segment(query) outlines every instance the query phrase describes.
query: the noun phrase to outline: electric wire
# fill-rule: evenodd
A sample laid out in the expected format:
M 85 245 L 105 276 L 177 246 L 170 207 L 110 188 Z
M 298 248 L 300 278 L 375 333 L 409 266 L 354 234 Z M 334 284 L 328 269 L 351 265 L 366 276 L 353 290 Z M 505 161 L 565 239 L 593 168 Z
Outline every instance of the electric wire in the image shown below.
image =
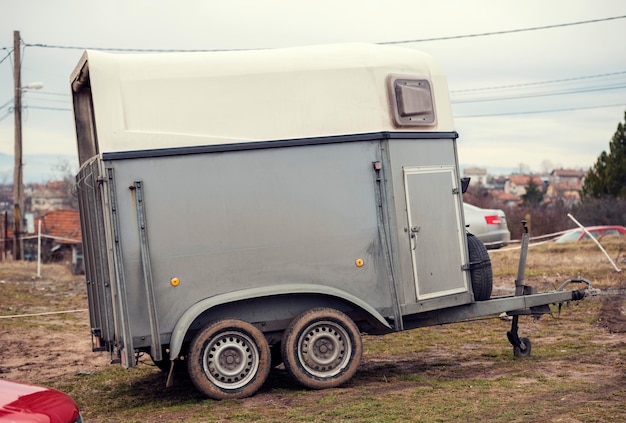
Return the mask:
M 626 15 L 543 26 L 490 32 L 411 40 L 380 42 L 376 44 L 398 44 L 466 38 L 470 38 L 511 33 L 533 31 L 603 22 L 626 18 Z M 626 74 L 626 70 L 593 75 L 589 75 L 551 80 L 487 87 L 482 87 L 450 91 L 451 95 L 465 93 L 520 88 L 577 81 L 596 78 L 602 78 Z M 65 45 L 53 45 L 38 43 L 25 43 L 22 38 L 21 43 L 23 51 L 28 47 L 33 47 L 67 49 L 94 49 L 106 51 L 139 52 L 205 52 L 255 50 L 253 49 L 153 49 L 98 47 L 69 46 Z M 568 91 L 561 91 L 541 93 L 523 94 L 511 96 L 485 98 L 452 100 L 452 104 L 495 101 L 540 97 L 572 94 L 577 93 L 623 89 L 626 85 L 618 85 L 614 86 L 581 88 Z M 603 106 L 596 106 L 556 109 L 537 111 L 456 116 L 462 118 L 546 113 L 608 107 L 613 107 L 617 105 L 605 105 Z M 71 111 L 71 108 L 36 106 L 24 106 L 32 109 L 58 111 Z M 36 94 L 68 96 L 70 94 L 44 92 Z M 4 61 L 14 51 L 12 50 L 1 60 Z M 0 106 L 0 110 L 8 105 L 12 100 Z M 4 119 L 11 111 L 9 110 L 0 120 Z
M 569 91 L 560 91 L 541 93 L 524 94 L 509 96 L 498 97 L 456 100 L 452 99 L 451 104 L 462 104 L 484 102 L 513 100 L 553 96 L 576 94 L 600 91 L 618 90 L 626 88 L 626 85 L 620 85 L 600 87 L 581 88 Z M 514 114 L 523 114 L 556 112 L 561 111 L 578 110 L 588 108 L 613 107 L 617 105 L 607 105 L 605 106 L 596 106 L 573 108 L 524 112 L 515 112 L 495 114 L 478 115 L 458 116 L 459 117 L 473 117 L 494 116 Z M 24 109 L 29 108 L 39 110 L 66 111 L 71 111 L 71 108 L 66 108 L 46 106 L 37 106 L 25 105 Z M 42 94 L 56 96 L 69 97 L 70 94 L 46 92 L 38 92 L 34 95 Z M 66 102 L 64 100 L 48 99 L 35 99 L 41 101 Z M 14 100 L 10 100 L 1 106 L 0 110 L 10 104 Z M 585 77 L 569 79 L 580 79 Z
M 626 15 L 603 18 L 558 24 L 516 29 L 496 31 L 480 33 L 438 37 L 420 39 L 378 42 L 374 44 L 384 45 L 416 43 L 481 37 L 542 30 L 588 24 L 617 20 L 626 18 Z M 24 43 L 24 46 L 32 47 L 62 49 L 83 50 L 117 51 L 124 52 L 215 52 L 236 51 L 255 50 L 260 48 L 224 49 L 154 49 L 132 48 L 94 47 L 60 45 L 56 45 L 41 43 Z
M 70 97 L 70 94 L 51 92 L 39 91 L 37 92 L 30 92 L 30 96 L 35 96 L 34 100 L 40 101 L 57 102 L 67 102 L 67 100 L 58 99 L 40 98 L 36 98 L 37 95 L 51 96 Z M 0 110 L 10 105 L 14 102 L 14 98 L 12 98 L 0 106 Z
M 498 35 L 534 31 L 572 26 L 579 25 L 602 22 L 626 18 L 626 14 L 621 16 L 618 16 L 582 21 L 533 27 L 509 30 L 496 31 L 473 34 L 469 34 L 452 36 L 436 37 L 421 39 L 396 41 L 380 42 L 376 44 L 400 44 L 415 43 L 448 40 Z
M 543 97 L 576 94 L 592 92 L 603 91 L 618 90 L 626 88 L 626 85 L 614 85 L 614 86 L 582 88 L 568 91 L 559 91 L 542 93 L 524 94 L 502 97 L 492 97 L 475 99 L 455 100 L 451 102 L 454 104 L 470 103 L 483 102 L 499 101 L 506 100 L 512 100 Z
M 626 69 L 625 71 L 621 71 L 599 74 L 574 77 L 551 80 L 532 82 L 526 83 L 512 84 L 488 87 L 483 87 L 467 89 L 454 90 L 450 90 L 451 95 L 452 94 L 471 92 L 515 88 L 525 87 L 529 86 L 553 84 L 567 82 L 589 79 L 626 74 Z
M 27 109 L 41 110 L 58 111 L 72 111 L 72 109 L 70 108 L 51 107 L 45 106 L 34 106 L 26 105 L 22 108 Z
M 595 109 L 614 107 L 621 107 L 626 106 L 626 103 L 621 103 L 617 104 L 604 105 L 592 106 L 578 107 L 555 109 L 550 109 L 530 111 L 515 112 L 495 113 L 491 113 L 471 115 L 454 115 L 454 119 L 467 118 L 495 117 L 501 116 L 524 115 L 536 114 L 549 113 L 562 112 L 582 110 Z
M 2 105 L 0 105 L 0 110 L 8 106 L 14 102 L 14 100 L 12 97 L 11 99 L 7 101 L 7 102 Z
M 10 57 L 13 52 L 13 49 L 12 49 L 1 59 L 0 60 L 0 64 L 4 62 L 6 59 Z M 3 50 L 7 50 L 6 46 Z
M 36 95 L 56 96 L 61 96 L 68 97 L 71 95 L 68 93 L 51 92 L 47 91 L 41 91 L 37 90 L 39 91 L 31 91 L 31 94 Z

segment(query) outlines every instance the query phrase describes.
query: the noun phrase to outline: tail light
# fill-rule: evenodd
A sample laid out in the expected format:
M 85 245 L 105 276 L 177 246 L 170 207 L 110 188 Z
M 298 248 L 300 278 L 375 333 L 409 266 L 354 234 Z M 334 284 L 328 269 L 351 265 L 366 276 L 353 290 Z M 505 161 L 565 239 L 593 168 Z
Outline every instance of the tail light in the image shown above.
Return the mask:
M 496 215 L 493 215 L 489 216 L 485 216 L 486 223 L 489 225 L 501 225 L 502 223 L 500 216 Z

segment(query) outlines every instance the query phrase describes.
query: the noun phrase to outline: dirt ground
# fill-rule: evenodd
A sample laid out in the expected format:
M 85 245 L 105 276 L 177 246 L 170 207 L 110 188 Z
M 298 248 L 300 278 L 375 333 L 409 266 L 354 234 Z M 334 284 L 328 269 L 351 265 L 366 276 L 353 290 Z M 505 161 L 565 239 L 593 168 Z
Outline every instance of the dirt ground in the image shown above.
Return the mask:
M 15 322 L 20 318 L 0 319 L 0 377 L 35 383 L 44 383 L 63 375 L 95 372 L 104 367 L 109 366 L 109 356 L 105 353 L 93 353 L 92 349 L 87 312 L 85 308 L 75 312 L 22 318 L 30 320 L 28 326 Z M 600 301 L 602 305 L 598 322 L 593 334 L 599 344 L 626 343 L 626 296 L 617 288 L 588 301 Z M 494 284 L 494 293 L 503 294 L 511 291 L 510 281 L 495 279 Z M 39 286 L 42 291 L 46 291 L 45 284 L 40 282 L 16 282 L 22 284 Z M 370 359 L 370 365 L 385 359 Z M 368 360 L 364 360 L 362 366 L 368 367 Z M 31 313 L 38 313 L 37 309 L 25 311 Z M 80 292 L 81 286 L 75 288 Z M 9 322 L 13 324 L 2 324 Z
M 108 366 L 108 357 L 92 352 L 86 296 L 84 282 L 79 279 L 69 283 L 33 279 L 25 281 L 0 280 L 0 296 L 4 289 L 22 293 L 18 298 L 12 298 L 13 304 L 6 304 L 7 294 L 0 303 L 0 378 L 43 384 L 69 373 L 93 372 L 104 366 Z M 28 295 L 40 296 L 44 298 L 44 304 L 15 304 Z M 42 314 L 60 311 L 70 311 L 65 313 L 53 314 Z M 24 317 L 7 317 L 14 315 Z
M 45 385 L 69 375 L 92 374 L 110 366 L 108 354 L 104 353 L 93 353 L 92 349 L 83 283 L 79 281 L 59 287 L 57 282 L 27 281 L 18 282 L 0 281 L 0 298 L 6 290 L 19 288 L 55 299 L 61 295 L 71 297 L 70 305 L 76 306 L 69 313 L 42 315 L 30 317 L 0 318 L 0 378 L 15 380 Z M 568 363 L 551 356 L 533 363 L 533 369 L 541 371 L 547 377 L 562 377 L 565 368 L 569 377 L 594 383 L 602 380 L 606 390 L 619 390 L 624 385 L 626 376 L 615 372 L 617 368 L 623 368 L 623 349 L 626 345 L 626 282 L 586 301 L 600 302 L 600 307 L 591 308 L 596 315 L 568 313 L 568 318 L 561 321 L 559 330 L 566 337 L 588 336 L 592 338 L 592 342 L 605 351 L 596 362 L 580 366 L 576 363 Z M 410 389 L 411 382 L 396 383 L 392 386 L 376 381 L 368 375 L 380 373 L 381 369 L 391 369 L 394 374 L 419 374 L 429 363 L 448 362 L 451 351 L 444 348 L 429 350 L 427 355 L 418 357 L 394 355 L 385 356 L 365 354 L 355 382 L 360 385 L 381 383 L 380 389 L 384 391 Z M 456 370 L 446 377 L 452 377 L 460 371 L 464 377 L 478 376 L 487 379 L 493 379 L 505 376 L 506 370 L 493 364 L 490 356 L 474 355 L 470 361 L 455 362 Z M 266 403 L 279 407 L 288 407 L 287 402 L 293 400 L 272 392 L 272 388 L 290 383 L 284 372 L 279 370 L 272 375 L 268 381 L 269 388 L 264 388 L 254 396 L 242 401 L 248 407 L 264 407 Z M 19 307 L 0 300 L 0 316 L 29 313 L 35 314 L 59 309 L 64 300 L 56 304 L 51 300 L 48 304 Z M 494 294 L 508 294 L 512 289 L 510 280 L 494 280 Z M 544 336 L 541 341 L 544 346 L 562 341 Z M 571 402 L 573 407 L 578 406 L 580 399 L 562 397 L 561 401 Z M 532 324 L 522 323 L 523 327 L 532 338 Z M 546 283 L 539 280 L 532 281 L 528 284 L 542 285 Z M 323 395 L 320 391 L 310 392 L 309 396 Z M 365 347 L 379 337 L 373 337 L 373 341 L 365 340 Z M 523 378 L 518 378 L 516 383 L 524 383 Z M 358 395 L 361 391 L 355 390 L 353 394 Z M 581 326 L 581 321 L 590 322 Z M 547 287 L 539 286 L 540 291 Z

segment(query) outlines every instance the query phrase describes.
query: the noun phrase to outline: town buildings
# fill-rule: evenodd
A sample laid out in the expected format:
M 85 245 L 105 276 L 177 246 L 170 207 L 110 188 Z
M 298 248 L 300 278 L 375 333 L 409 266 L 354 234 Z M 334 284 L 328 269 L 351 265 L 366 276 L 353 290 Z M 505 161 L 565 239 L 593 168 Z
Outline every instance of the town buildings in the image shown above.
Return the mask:
M 24 192 L 25 196 L 23 216 L 24 220 L 23 247 L 23 258 L 27 260 L 36 260 L 39 254 L 42 262 L 62 262 L 72 267 L 75 272 L 80 272 L 82 268 L 82 259 L 80 219 L 76 204 L 76 200 L 71 192 L 72 184 L 65 181 L 51 181 L 44 184 L 30 184 L 25 187 Z M 12 185 L 0 185 L 0 226 L 2 245 L 0 259 L 5 260 L 14 256 L 14 237 Z
M 580 194 L 585 176 L 585 171 L 574 169 L 555 169 L 546 174 L 513 174 L 506 176 L 489 175 L 487 169 L 472 167 L 463 170 L 463 177 L 471 177 L 468 195 L 478 206 L 485 203 L 502 206 L 514 206 L 522 203 L 530 184 L 534 185 L 542 195 L 541 203 L 547 205 L 560 202 L 569 206 L 580 202 Z

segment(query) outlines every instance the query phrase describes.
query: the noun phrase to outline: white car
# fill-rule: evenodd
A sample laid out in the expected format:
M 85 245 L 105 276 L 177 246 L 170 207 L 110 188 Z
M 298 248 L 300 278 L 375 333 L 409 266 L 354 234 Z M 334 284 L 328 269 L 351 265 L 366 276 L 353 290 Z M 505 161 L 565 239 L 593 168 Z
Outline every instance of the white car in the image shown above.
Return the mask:
M 508 230 L 505 213 L 501 210 L 497 209 L 483 209 L 463 202 L 464 210 L 465 222 L 468 232 L 474 234 L 478 239 L 482 241 L 486 248 L 491 249 L 496 249 L 507 245 L 510 241 L 510 231 Z

